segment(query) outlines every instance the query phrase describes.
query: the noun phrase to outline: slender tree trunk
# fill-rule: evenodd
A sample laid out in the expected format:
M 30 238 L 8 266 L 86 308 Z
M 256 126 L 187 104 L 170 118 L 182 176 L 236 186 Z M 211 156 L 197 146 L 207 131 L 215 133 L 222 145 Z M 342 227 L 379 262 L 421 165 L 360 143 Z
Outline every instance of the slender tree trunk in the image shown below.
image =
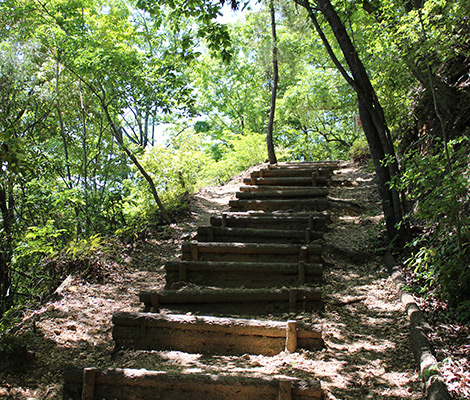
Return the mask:
M 66 164 L 66 169 L 67 177 L 70 183 L 72 181 L 70 167 L 70 162 L 69 158 L 68 147 L 66 138 L 64 122 L 63 121 L 60 103 L 60 92 L 59 88 L 60 68 L 60 63 L 58 58 L 56 65 L 56 88 L 55 86 L 56 93 L 56 106 L 58 117 L 61 136 L 63 144 L 65 160 Z
M 272 29 L 272 53 L 273 75 L 273 82 L 271 98 L 270 111 L 267 129 L 267 133 L 266 137 L 267 145 L 268 156 L 270 164 L 277 164 L 277 159 L 275 153 L 273 141 L 273 133 L 276 101 L 279 77 L 278 64 L 278 54 L 277 39 L 274 2 L 271 0 L 270 3 L 271 25 Z
M 88 162 L 87 139 L 87 122 L 86 113 L 81 86 L 81 80 L 79 80 L 79 86 L 80 102 L 82 121 L 82 137 L 83 169 L 83 173 L 84 193 L 83 191 L 84 199 L 84 206 L 86 215 L 88 215 L 89 202 L 88 195 Z M 88 232 L 89 228 L 88 219 L 86 219 L 85 231 Z
M 395 177 L 399 175 L 399 170 L 393 145 L 382 107 L 379 102 L 366 70 L 357 53 L 344 25 L 329 0 L 315 0 L 316 5 L 327 21 L 341 49 L 351 75 L 347 71 L 338 60 L 320 27 L 308 0 L 294 1 L 306 8 L 313 23 L 333 61 L 343 76 L 356 92 L 358 99 L 360 115 L 364 132 L 369 145 L 377 177 L 378 186 L 382 201 L 382 207 L 384 212 L 388 234 L 391 239 L 398 239 L 399 245 L 404 245 L 408 238 L 408 232 L 403 223 L 403 211 L 399 193 L 387 184 Z
M 65 160 L 66 170 L 66 174 L 68 182 L 67 185 L 69 188 L 73 187 L 72 176 L 70 166 L 70 159 L 68 149 L 67 139 L 65 129 L 65 125 L 62 116 L 62 111 L 60 101 L 60 92 L 59 88 L 60 74 L 60 62 L 57 58 L 56 67 L 56 107 L 59 123 L 60 132 L 62 140 Z M 76 205 L 74 208 L 76 217 L 76 221 L 77 225 L 76 230 L 76 235 L 78 239 L 81 230 L 80 227 L 80 218 L 79 220 L 80 210 Z
M 159 209 L 163 219 L 167 224 L 171 223 L 171 220 L 165 208 L 158 195 L 155 184 L 151 176 L 147 173 L 143 167 L 134 155 L 124 144 L 123 137 L 119 129 L 115 124 L 110 114 L 107 106 L 103 99 L 100 99 L 107 119 L 111 127 L 113 136 L 116 140 L 121 148 L 131 160 L 137 168 L 147 182 L 151 190 L 154 199 Z
M 12 196 L 8 194 L 8 191 L 5 186 L 1 185 L 0 188 L 0 208 L 2 216 L 2 235 L 0 243 L 0 318 L 13 304 L 11 293 L 11 281 L 10 266 L 12 254 L 12 237 L 11 239 L 14 218 L 13 213 L 13 200 Z

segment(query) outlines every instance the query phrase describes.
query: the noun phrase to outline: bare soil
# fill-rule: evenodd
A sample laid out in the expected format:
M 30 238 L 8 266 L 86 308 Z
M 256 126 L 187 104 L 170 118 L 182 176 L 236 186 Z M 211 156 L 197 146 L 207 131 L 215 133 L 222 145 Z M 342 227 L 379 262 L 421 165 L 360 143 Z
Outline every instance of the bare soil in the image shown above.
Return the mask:
M 111 336 L 111 316 L 116 311 L 142 311 L 138 296 L 140 291 L 163 288 L 165 281 L 162 267 L 166 261 L 179 259 L 182 242 L 191 238 L 198 225 L 207 225 L 211 215 L 217 215 L 227 209 L 228 200 L 234 197 L 243 177 L 239 177 L 223 187 L 206 188 L 195 195 L 191 201 L 191 215 L 180 223 L 171 225 L 145 239 L 122 247 L 122 262 L 114 264 L 105 281 L 100 283 L 89 282 L 76 278 L 58 295 L 42 307 L 26 315 L 19 334 L 24 337 L 26 345 L 24 354 L 19 354 L 0 373 L 0 399 L 61 399 L 62 373 L 67 365 L 81 366 L 143 368 L 158 370 L 256 375 L 287 375 L 301 378 L 313 376 L 321 380 L 327 399 L 423 399 L 422 388 L 410 348 L 408 322 L 392 281 L 381 259 L 382 215 L 373 175 L 349 164 L 334 178 L 344 183 L 331 188 L 329 196 L 337 201 L 332 213 L 332 224 L 324 239 L 328 249 L 325 259 L 328 263 L 325 273 L 326 281 L 323 287 L 326 308 L 324 313 L 295 315 L 302 320 L 321 324 L 326 346 L 318 352 L 302 351 L 290 354 L 284 352 L 272 357 L 247 355 L 241 356 L 206 356 L 173 351 L 116 351 Z

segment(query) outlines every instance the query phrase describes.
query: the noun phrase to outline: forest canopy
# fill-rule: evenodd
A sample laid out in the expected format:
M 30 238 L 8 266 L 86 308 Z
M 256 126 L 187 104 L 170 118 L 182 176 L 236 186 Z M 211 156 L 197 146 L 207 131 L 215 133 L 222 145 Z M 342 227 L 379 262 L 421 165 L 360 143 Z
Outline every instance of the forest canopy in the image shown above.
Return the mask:
M 464 0 L 390 1 L 287 1 L 230 3 L 244 12 L 238 20 L 226 26 L 217 21 L 223 4 L 216 1 L 92 0 L 0 0 L 0 221 L 0 330 L 9 325 L 21 307 L 39 302 L 71 272 L 95 278 L 100 275 L 95 263 L 98 252 L 104 258 L 115 240 L 131 240 L 147 228 L 174 221 L 186 210 L 191 194 L 204 186 L 223 183 L 245 168 L 267 160 L 266 135 L 273 83 L 273 40 L 269 7 L 274 7 L 279 78 L 273 136 L 278 161 L 303 161 L 350 158 L 367 163 L 377 171 L 389 239 L 409 252 L 408 266 L 416 275 L 421 289 L 447 300 L 460 319 L 470 319 L 469 220 L 470 48 L 470 4 Z

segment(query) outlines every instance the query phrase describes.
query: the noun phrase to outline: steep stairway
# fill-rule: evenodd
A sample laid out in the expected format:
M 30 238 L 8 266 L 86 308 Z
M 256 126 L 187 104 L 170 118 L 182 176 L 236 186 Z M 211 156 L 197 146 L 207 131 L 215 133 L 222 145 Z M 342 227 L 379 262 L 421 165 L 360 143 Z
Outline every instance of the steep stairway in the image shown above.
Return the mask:
M 166 285 L 164 290 L 145 292 L 140 294 L 144 312 L 116 312 L 113 317 L 113 338 L 118 349 L 173 350 L 190 353 L 225 355 L 261 354 L 269 356 L 285 351 L 292 353 L 304 348 L 310 351 L 323 348 L 322 329 L 315 324 L 284 317 L 323 308 L 319 286 L 322 282 L 323 264 L 321 240 L 329 222 L 328 184 L 339 165 L 333 162 L 279 164 L 253 172 L 230 203 L 230 211 L 210 218 L 210 226 L 199 226 L 193 241 L 183 244 L 181 260 L 165 263 Z M 277 399 L 320 399 L 322 395 L 320 382 L 313 377 L 302 379 L 285 376 L 253 376 L 226 374 L 217 375 L 146 370 L 86 368 L 82 370 L 71 370 L 65 375 L 64 398 L 81 399 Z

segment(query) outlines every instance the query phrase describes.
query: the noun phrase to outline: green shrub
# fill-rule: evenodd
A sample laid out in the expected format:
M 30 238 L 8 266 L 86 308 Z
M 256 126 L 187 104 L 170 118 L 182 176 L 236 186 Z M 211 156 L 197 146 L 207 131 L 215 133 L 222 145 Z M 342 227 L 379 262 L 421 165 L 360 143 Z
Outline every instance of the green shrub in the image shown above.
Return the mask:
M 443 143 L 436 137 L 433 152 L 425 155 L 416 150 L 411 150 L 404 156 L 401 179 L 394 183 L 397 190 L 406 191 L 411 211 L 410 218 L 412 223 L 423 227 L 423 233 L 417 237 L 411 245 L 416 250 L 408 262 L 418 280 L 422 292 L 426 294 L 430 291 L 440 298 L 448 301 L 449 306 L 455 310 L 464 310 L 463 305 L 470 301 L 470 234 L 469 230 L 470 218 L 468 211 L 470 207 L 469 155 L 469 146 L 468 139 L 455 140 L 448 143 L 448 150 L 451 157 L 447 159 Z M 459 312 L 459 319 L 470 318 L 470 313 Z
M 363 164 L 367 163 L 371 158 L 371 156 L 368 144 L 365 138 L 361 137 L 355 141 L 349 150 L 348 155 L 349 159 L 353 161 L 358 163 Z
M 217 184 L 226 182 L 235 175 L 243 171 L 249 167 L 256 165 L 266 160 L 267 156 L 267 152 L 265 135 L 252 132 L 245 130 L 242 135 L 236 135 L 232 134 L 228 140 L 228 145 L 223 153 L 221 158 L 215 163 L 207 164 L 202 175 L 206 181 L 211 181 Z

